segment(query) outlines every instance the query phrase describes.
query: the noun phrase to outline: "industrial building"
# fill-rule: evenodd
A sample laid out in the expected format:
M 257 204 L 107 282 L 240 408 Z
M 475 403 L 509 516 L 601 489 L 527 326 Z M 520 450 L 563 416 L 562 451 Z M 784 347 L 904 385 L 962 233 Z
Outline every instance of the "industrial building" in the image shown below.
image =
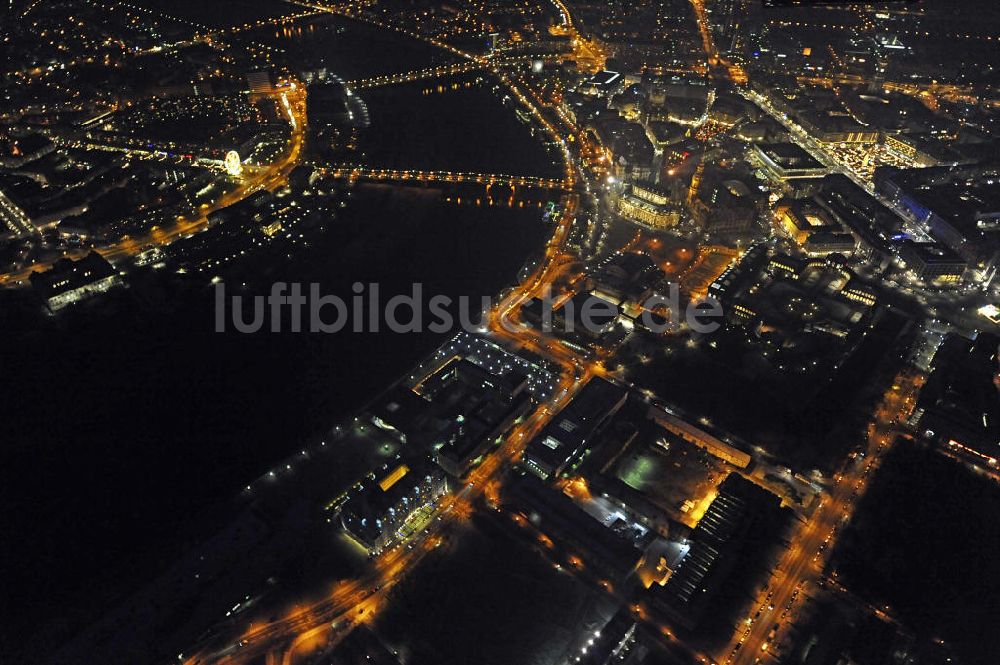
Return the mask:
M 582 647 L 579 657 L 574 662 L 578 665 L 607 665 L 624 662 L 635 642 L 636 623 L 628 607 L 622 607 L 601 630 L 595 632 L 592 638 L 588 638 Z
M 773 530 L 774 524 L 781 514 L 780 498 L 734 472 L 718 487 L 719 492 L 691 534 L 689 540 L 690 548 L 665 584 L 651 586 L 653 605 L 679 624 L 691 630 L 702 621 L 715 596 L 731 577 L 747 573 L 740 563 L 758 556 L 769 544 L 764 540 Z
M 425 454 L 431 456 L 450 476 L 458 478 L 466 475 L 518 420 L 526 415 L 535 403 L 531 395 L 532 383 L 526 371 L 508 367 L 503 372 L 489 370 L 466 357 L 455 355 L 433 370 L 414 387 L 398 384 L 386 392 L 368 408 L 369 422 L 408 448 L 411 454 Z

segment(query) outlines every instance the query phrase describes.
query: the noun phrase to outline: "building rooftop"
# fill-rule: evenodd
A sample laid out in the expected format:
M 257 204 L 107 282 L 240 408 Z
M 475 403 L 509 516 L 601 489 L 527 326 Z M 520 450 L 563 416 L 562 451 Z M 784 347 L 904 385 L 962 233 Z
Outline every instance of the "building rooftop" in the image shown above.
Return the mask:
M 586 82 L 587 84 L 599 86 L 608 86 L 616 82 L 621 78 L 621 74 L 617 72 L 605 70 L 592 75 Z
M 374 403 L 370 410 L 373 421 L 382 428 L 394 430 L 404 439 L 413 436 L 419 429 L 422 421 L 425 417 L 429 406 L 428 402 L 409 389 L 402 385 L 396 385 L 388 391 Z
M 1000 391 L 994 381 L 998 371 L 998 351 L 1000 340 L 996 335 L 981 333 L 973 340 L 954 334 L 948 335 L 934 357 L 931 373 L 918 399 L 918 409 L 922 410 L 920 426 L 927 436 L 970 456 L 995 468 L 1000 458 Z
M 585 445 L 603 422 L 623 405 L 628 394 L 625 389 L 600 378 L 591 380 L 569 404 L 553 418 L 551 422 L 529 443 L 524 457 L 526 464 L 535 472 L 546 477 L 559 473 L 572 458 L 582 453 Z
M 382 522 L 390 520 L 390 514 L 406 509 L 412 510 L 418 504 L 422 488 L 432 480 L 436 468 L 421 461 L 405 462 L 398 457 L 378 471 L 369 475 L 351 489 L 342 509 L 342 515 L 348 518 L 351 523 L 352 532 L 365 543 L 372 543 L 377 541 L 383 529 Z
M 828 233 L 835 233 L 841 230 L 840 226 L 827 211 L 806 200 L 786 200 L 778 203 L 777 209 L 783 214 L 783 221 L 785 217 L 797 230 L 811 234 L 823 232 Z
M 64 258 L 55 263 L 53 267 L 43 272 L 33 272 L 29 278 L 32 285 L 40 294 L 43 298 L 48 299 L 63 294 L 116 275 L 114 267 L 98 253 L 92 251 L 86 257 L 76 260 Z
M 768 514 L 776 514 L 780 509 L 780 498 L 739 475 L 732 472 L 718 488 L 718 493 L 690 536 L 690 549 L 664 587 L 652 587 L 656 600 L 662 603 L 689 627 L 698 623 L 715 594 L 737 567 L 738 561 L 745 556 L 744 550 L 759 537 L 756 531 Z
M 824 177 L 819 191 L 815 196 L 816 201 L 832 212 L 839 220 L 870 245 L 883 251 L 887 249 L 887 241 L 902 228 L 902 218 L 853 182 L 843 174 L 831 174 Z
M 776 165 L 785 170 L 800 169 L 822 169 L 823 165 L 812 157 L 809 153 L 794 143 L 783 142 L 775 143 L 758 143 L 754 146 Z
M 905 241 L 903 244 L 904 251 L 908 256 L 917 258 L 921 263 L 931 266 L 936 265 L 950 265 L 960 263 L 965 263 L 963 258 L 944 244 L 939 242 L 923 242 Z
M 513 507 L 528 513 L 527 517 L 557 541 L 570 541 L 566 544 L 585 547 L 588 553 L 623 574 L 630 572 L 637 564 L 642 554 L 630 539 L 623 537 L 594 518 L 572 499 L 560 490 L 550 486 L 531 474 L 521 474 L 513 477 L 504 490 L 504 498 Z

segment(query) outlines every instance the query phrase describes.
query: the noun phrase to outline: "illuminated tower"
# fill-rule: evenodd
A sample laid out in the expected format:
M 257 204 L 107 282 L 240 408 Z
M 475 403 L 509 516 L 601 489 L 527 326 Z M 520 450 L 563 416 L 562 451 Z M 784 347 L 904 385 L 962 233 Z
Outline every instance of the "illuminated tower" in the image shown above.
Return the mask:
M 694 202 L 696 198 L 701 179 L 705 166 L 704 160 L 699 162 L 699 164 L 692 178 L 688 194 L 688 203 L 690 204 Z

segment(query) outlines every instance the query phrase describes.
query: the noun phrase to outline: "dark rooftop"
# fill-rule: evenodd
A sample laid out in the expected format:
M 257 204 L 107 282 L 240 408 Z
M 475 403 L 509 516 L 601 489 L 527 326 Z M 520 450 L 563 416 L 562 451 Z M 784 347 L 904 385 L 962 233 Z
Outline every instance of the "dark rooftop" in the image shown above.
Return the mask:
M 98 253 L 92 251 L 85 257 L 75 261 L 67 258 L 61 259 L 51 268 L 43 272 L 33 272 L 29 278 L 32 285 L 46 299 L 65 293 L 112 276 L 116 274 L 114 267 Z

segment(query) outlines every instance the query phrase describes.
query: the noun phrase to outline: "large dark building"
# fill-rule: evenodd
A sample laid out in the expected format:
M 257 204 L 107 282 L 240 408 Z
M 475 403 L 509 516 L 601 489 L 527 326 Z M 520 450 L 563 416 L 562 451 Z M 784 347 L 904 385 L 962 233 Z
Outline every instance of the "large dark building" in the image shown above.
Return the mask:
M 1000 338 L 993 334 L 981 333 L 973 340 L 954 334 L 947 336 L 934 357 L 931 373 L 918 401 L 919 426 L 924 435 L 943 446 L 992 467 L 996 467 L 1000 454 L 1000 392 L 995 381 L 998 371 L 998 350 Z
M 420 510 L 428 508 L 447 491 L 444 474 L 435 466 L 418 462 L 406 463 L 398 457 L 394 462 L 384 467 L 377 473 L 370 474 L 352 488 L 341 510 L 340 517 L 343 528 L 371 554 L 377 554 L 406 537 L 408 520 Z
M 1000 180 L 994 170 L 974 167 L 934 167 L 921 169 L 903 169 L 881 168 L 875 172 L 876 190 L 925 229 L 933 238 L 958 254 L 988 280 L 995 274 L 1000 248 Z
M 501 376 L 495 375 L 466 359 L 451 362 L 434 377 L 434 387 L 424 383 L 424 391 L 433 391 L 430 395 L 438 411 L 444 415 L 447 424 L 435 437 L 433 445 L 437 462 L 446 472 L 455 477 L 463 477 L 512 424 L 527 413 L 532 403 L 527 391 L 527 377 L 517 372 Z
M 622 607 L 601 630 L 595 632 L 593 638 L 588 639 L 579 656 L 575 662 L 581 665 L 610 665 L 623 662 L 627 658 L 632 646 L 636 641 L 636 623 L 632 616 L 630 607 Z
M 587 512 L 571 498 L 559 489 L 550 486 L 530 474 L 516 475 L 506 486 L 502 496 L 505 504 L 511 511 L 522 515 L 537 528 L 572 554 L 587 562 L 590 569 L 617 582 L 625 580 L 634 571 L 642 556 L 642 552 L 628 535 L 607 527 Z
M 602 379 L 595 377 L 581 391 L 529 444 L 524 454 L 523 463 L 533 473 L 544 480 L 562 473 L 574 461 L 578 461 L 595 434 L 627 400 L 627 390 Z
M 784 142 L 776 143 L 759 143 L 754 145 L 754 154 L 769 175 L 776 179 L 783 180 L 798 178 L 811 178 L 823 176 L 827 173 L 827 169 L 807 152 L 796 144 Z
M 54 312 L 68 305 L 85 299 L 93 295 L 104 292 L 122 283 L 121 277 L 111 264 L 99 254 L 93 251 L 80 260 L 61 259 L 51 268 L 43 272 L 33 272 L 29 278 L 32 285 L 46 304 L 50 311 Z
M 900 248 L 900 256 L 908 269 L 921 279 L 931 282 L 946 284 L 960 282 L 966 270 L 968 264 L 963 258 L 944 244 L 936 242 L 919 243 L 907 240 Z
M 466 358 L 451 359 L 426 378 L 413 390 L 401 384 L 390 389 L 369 408 L 370 422 L 389 434 L 413 452 L 431 455 L 448 474 L 454 477 L 463 477 L 534 404 L 529 392 L 529 377 L 521 371 L 510 369 L 503 374 L 496 374 Z
M 664 586 L 653 585 L 652 589 L 654 605 L 680 624 L 690 629 L 699 624 L 716 595 L 729 583 L 731 577 L 744 574 L 746 561 L 757 556 L 772 544 L 768 541 L 774 534 L 773 526 L 780 514 L 780 498 L 734 472 L 719 487 L 719 492 L 691 534 L 689 540 L 690 548 Z
M 740 180 L 729 179 L 717 183 L 712 187 L 702 187 L 699 191 L 699 195 L 692 200 L 692 213 L 696 222 L 705 230 L 714 234 L 736 237 L 746 234 L 754 227 L 758 216 L 758 200 L 749 187 Z
M 858 239 L 858 250 L 861 255 L 871 260 L 880 262 L 890 255 L 889 244 L 900 231 L 903 221 L 901 217 L 852 181 L 847 176 L 837 173 L 824 177 L 814 200 L 826 210 Z

